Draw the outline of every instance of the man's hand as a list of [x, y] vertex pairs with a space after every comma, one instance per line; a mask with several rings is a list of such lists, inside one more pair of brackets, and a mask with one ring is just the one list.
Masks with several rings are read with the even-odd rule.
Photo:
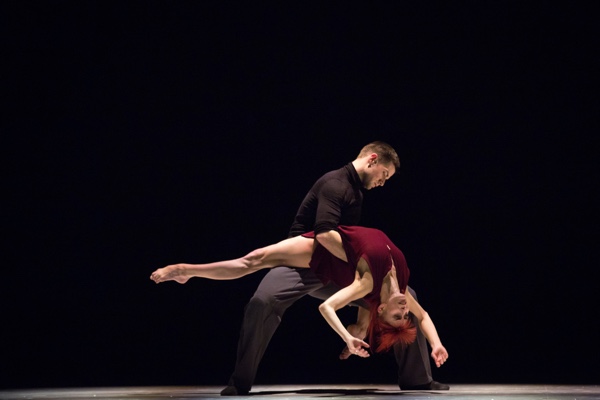
[[[347, 327], [348, 332], [353, 336], [358, 339], [364, 339], [366, 336], [366, 328], [362, 328], [356, 324], [352, 324]], [[355, 354], [356, 356], [360, 354], [352, 353], [348, 346], [346, 346], [339, 355], [339, 359], [344, 360], [348, 359], [351, 355]]]
[[439, 368], [448, 358], [448, 353], [444, 346], [440, 345], [433, 348], [432, 349], [431, 356], [435, 362], [436, 366]]

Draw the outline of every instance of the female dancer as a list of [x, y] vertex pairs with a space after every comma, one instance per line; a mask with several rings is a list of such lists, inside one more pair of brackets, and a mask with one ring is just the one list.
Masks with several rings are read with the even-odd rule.
[[172, 280], [182, 284], [192, 277], [200, 277], [218, 280], [236, 279], [265, 268], [272, 268], [283, 265], [311, 269], [324, 284], [333, 282], [342, 288], [320, 305], [319, 310], [328, 323], [346, 343], [350, 353], [363, 357], [369, 357], [368, 344], [360, 338], [355, 337], [344, 327], [335, 311], [358, 299], [364, 298], [370, 306], [370, 312], [358, 312], [362, 324], [367, 317], [369, 341], [375, 345], [375, 352], [387, 351], [397, 342], [408, 344], [415, 340], [416, 328], [410, 324], [409, 311], [417, 317], [420, 326], [432, 348], [432, 357], [439, 368], [449, 356], [441, 342], [434, 325], [427, 313], [406, 289], [409, 276], [409, 271], [403, 254], [381, 230], [355, 226], [339, 226], [338, 230], [341, 236], [347, 259], [337, 258], [316, 242], [313, 232], [286, 239], [273, 245], [255, 250], [240, 258], [206, 264], [176, 264], [155, 270], [150, 278], [157, 283]]

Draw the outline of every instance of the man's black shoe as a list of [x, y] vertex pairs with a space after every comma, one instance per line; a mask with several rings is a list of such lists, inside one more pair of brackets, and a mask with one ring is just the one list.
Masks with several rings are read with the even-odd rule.
[[226, 386], [220, 393], [221, 396], [241, 396], [248, 395], [249, 391], [247, 391], [239, 389], [234, 386]]
[[449, 390], [450, 386], [436, 381], [431, 381], [430, 383], [421, 385], [417, 385], [409, 386], [405, 385], [401, 386], [401, 390]]

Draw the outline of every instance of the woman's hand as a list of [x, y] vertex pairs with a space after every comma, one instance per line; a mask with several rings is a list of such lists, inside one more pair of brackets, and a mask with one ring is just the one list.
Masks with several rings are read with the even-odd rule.
[[431, 356], [435, 362], [436, 366], [439, 368], [448, 358], [448, 353], [444, 346], [440, 344], [440, 345], [436, 346], [432, 348]]
[[[361, 339], [355, 337], [351, 337], [347, 340], [346, 340], [348, 352], [352, 355], [356, 355], [360, 357], [365, 358], [369, 357], [370, 355], [367, 349], [370, 347], [368, 344]], [[341, 354], [340, 357], [341, 359]]]
[[[339, 318], [336, 311], [353, 301], [362, 298], [373, 290], [373, 283], [372, 276], [369, 271], [364, 272], [362, 277], [357, 271], [355, 275], [355, 280], [349, 285], [339, 290], [318, 306], [319, 310], [322, 315], [335, 332], [345, 341], [351, 353], [363, 357], [369, 357], [369, 353], [364, 349], [370, 346], [361, 339], [355, 337], [348, 331]], [[363, 259], [359, 260], [359, 266]]]
[[[352, 324], [347, 327], [348, 332], [353, 336], [356, 338], [363, 339], [365, 338], [367, 333], [365, 328], [362, 327], [357, 324]], [[339, 359], [343, 360], [347, 359], [353, 354], [348, 347], [349, 346], [345, 346], [339, 356]]]

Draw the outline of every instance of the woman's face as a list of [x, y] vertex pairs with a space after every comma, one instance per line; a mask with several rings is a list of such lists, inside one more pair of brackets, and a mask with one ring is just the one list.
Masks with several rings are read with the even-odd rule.
[[409, 317], [409, 309], [407, 303], [405, 294], [399, 294], [389, 299], [387, 303], [382, 303], [379, 308], [380, 309], [379, 316], [386, 323], [396, 328], [403, 326], [408, 323]]

